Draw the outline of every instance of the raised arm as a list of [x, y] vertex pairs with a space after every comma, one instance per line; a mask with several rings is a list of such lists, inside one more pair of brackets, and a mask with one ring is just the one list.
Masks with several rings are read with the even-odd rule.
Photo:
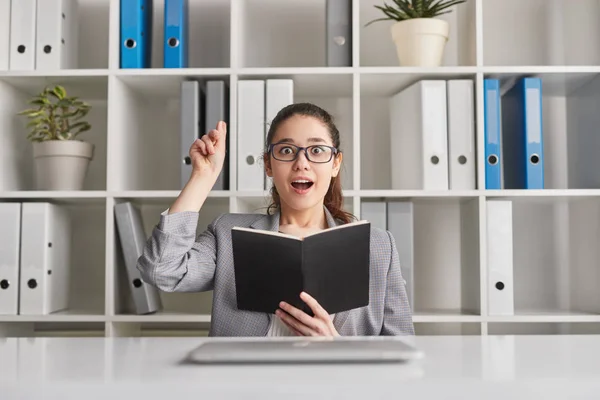
[[393, 235], [388, 231], [387, 233], [390, 241], [391, 249], [390, 267], [388, 271], [385, 301], [383, 326], [381, 331], [381, 335], [415, 335], [412, 314], [406, 291], [406, 287], [401, 272], [398, 252]]
[[221, 121], [216, 128], [193, 143], [190, 149], [190, 156], [193, 168], [190, 178], [178, 197], [168, 210], [160, 216], [160, 221], [154, 228], [137, 263], [137, 267], [145, 281], [164, 291], [204, 291], [212, 289], [216, 262], [216, 241], [215, 228], [219, 219], [214, 220], [205, 231], [196, 237], [198, 215], [223, 166], [225, 151], [226, 124]]

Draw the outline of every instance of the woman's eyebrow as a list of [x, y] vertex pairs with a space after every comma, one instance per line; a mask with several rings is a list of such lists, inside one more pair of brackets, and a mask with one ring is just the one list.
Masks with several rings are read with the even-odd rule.
[[[322, 143], [326, 142], [323, 138], [317, 137], [313, 137], [308, 139], [308, 142], [313, 142]], [[278, 143], [294, 143], [294, 140], [291, 138], [284, 138], [280, 140], [279, 139]]]

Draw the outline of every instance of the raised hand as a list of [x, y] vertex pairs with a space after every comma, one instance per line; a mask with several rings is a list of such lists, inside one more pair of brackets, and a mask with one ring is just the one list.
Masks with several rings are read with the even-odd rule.
[[276, 310], [276, 314], [296, 335], [303, 336], [340, 336], [333, 324], [331, 317], [313, 297], [303, 291], [300, 296], [303, 301], [310, 307], [315, 317], [310, 316], [301, 310], [285, 302], [280, 303], [280, 309]]
[[204, 174], [209, 173], [217, 175], [219, 174], [223, 166], [225, 155], [226, 145], [226, 138], [227, 130], [225, 121], [219, 121], [215, 129], [211, 130], [200, 138], [195, 140], [190, 149], [189, 153], [192, 164], [192, 174]]

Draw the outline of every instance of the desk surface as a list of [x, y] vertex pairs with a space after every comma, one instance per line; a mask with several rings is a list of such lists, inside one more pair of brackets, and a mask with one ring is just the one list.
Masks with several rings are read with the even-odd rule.
[[19, 398], [67, 399], [72, 398], [99, 399], [115, 393], [118, 399], [130, 395], [144, 400], [187, 398], [190, 393], [204, 399], [253, 398], [267, 399], [274, 398], [341, 398], [346, 399], [399, 398], [412, 394], [442, 399], [456, 399], [557, 398], [600, 398], [600, 336], [576, 336], [419, 336], [412, 338], [412, 342], [426, 353], [424, 359], [408, 364], [304, 365], [270, 365], [206, 366], [181, 365], [179, 361], [205, 338], [16, 338], [0, 339], [0, 391], [6, 399]]

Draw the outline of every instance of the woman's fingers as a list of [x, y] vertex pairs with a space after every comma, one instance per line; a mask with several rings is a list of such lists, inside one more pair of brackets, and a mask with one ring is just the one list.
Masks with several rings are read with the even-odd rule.
[[201, 155], [206, 156], [207, 154], [206, 145], [203, 140], [197, 139], [196, 140], [196, 145], [198, 148]]
[[301, 299], [310, 307], [313, 312], [315, 316], [323, 320], [330, 320], [329, 315], [317, 301], [311, 296], [307, 292], [302, 292], [300, 295]]
[[207, 150], [209, 154], [214, 154], [215, 152], [214, 146], [212, 141], [209, 135], [205, 135], [201, 138], [204, 143], [205, 143], [206, 147]]
[[300, 321], [293, 316], [284, 312], [277, 310], [276, 315], [292, 330], [297, 334], [303, 336], [315, 336], [316, 332], [310, 327]]
[[301, 310], [285, 302], [280, 302], [280, 308], [289, 314], [301, 323], [311, 329], [316, 331], [320, 331], [318, 321], [317, 319], [311, 317]]

